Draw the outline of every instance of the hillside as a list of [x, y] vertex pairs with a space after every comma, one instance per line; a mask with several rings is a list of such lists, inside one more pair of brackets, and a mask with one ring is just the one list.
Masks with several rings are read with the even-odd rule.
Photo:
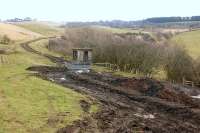
[[[56, 66], [50, 60], [44, 57], [37, 55], [31, 53], [26, 51], [22, 48], [20, 44], [11, 44], [5, 47], [10, 48], [13, 52], [5, 54], [0, 54], [0, 76], [1, 74], [0, 83], [0, 133], [18, 133], [37, 132], [41, 133], [45, 132], [52, 133], [68, 124], [71, 124], [74, 120], [78, 120], [82, 118], [85, 114], [81, 106], [81, 101], [85, 101], [90, 102], [89, 98], [84, 95], [77, 93], [72, 90], [68, 88], [57, 85], [34, 76], [36, 74], [28, 72], [26, 69], [31, 66], [39, 65], [52, 66]], [[40, 43], [40, 41], [32, 43], [35, 44]], [[0, 48], [6, 46], [0, 45]], [[42, 40], [43, 43], [46, 40]]]
[[172, 37], [172, 41], [176, 43], [177, 44], [184, 46], [188, 51], [189, 54], [195, 59], [197, 59], [200, 55], [200, 30], [196, 30], [198, 31], [194, 31], [182, 33], [178, 35], [173, 38]]
[[11, 40], [16, 41], [31, 39], [32, 37], [32, 39], [37, 37], [41, 37], [41, 35], [37, 33], [30, 31], [21, 27], [16, 26], [11, 24], [0, 23], [0, 36], [7, 35]]
[[47, 36], [51, 36], [56, 35], [63, 32], [63, 29], [59, 28], [54, 24], [46, 22], [25, 22], [21, 23], [17, 23], [18, 26], [22, 27], [31, 31], [34, 32]]

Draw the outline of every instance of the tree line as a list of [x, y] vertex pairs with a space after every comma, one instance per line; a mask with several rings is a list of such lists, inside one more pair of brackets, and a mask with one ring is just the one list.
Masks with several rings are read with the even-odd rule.
[[162, 23], [177, 22], [181, 22], [196, 21], [200, 21], [200, 16], [194, 16], [190, 17], [164, 17], [150, 18], [145, 20], [146, 22], [155, 23]]
[[[62, 26], [67, 27], [82, 27], [95, 25], [106, 26], [120, 28], [129, 28], [142, 27], [149, 26], [157, 24], [161, 24], [173, 22], [174, 23], [184, 22], [188, 22], [189, 27], [191, 25], [193, 24], [189, 23], [189, 22], [193, 22], [196, 21], [196, 22], [200, 21], [200, 16], [194, 16], [190, 17], [156, 17], [144, 19], [145, 20], [131, 21], [116, 20], [108, 21], [103, 21], [85, 22], [69, 22]], [[182, 25], [181, 23], [180, 25]]]

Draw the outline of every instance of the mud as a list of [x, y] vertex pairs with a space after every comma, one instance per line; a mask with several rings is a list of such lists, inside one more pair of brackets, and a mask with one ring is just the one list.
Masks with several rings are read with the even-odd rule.
[[86, 102], [88, 101], [82, 100], [81, 99], [80, 104], [81, 106], [83, 111], [88, 113], [90, 109], [91, 106], [90, 103]]
[[[94, 72], [78, 74], [71, 72], [64, 68], [44, 66], [37, 66], [26, 69], [35, 72], [34, 75], [57, 84], [70, 88], [80, 93], [86, 94], [91, 96], [98, 100], [101, 106], [101, 110], [98, 112], [82, 120], [77, 121], [72, 124], [58, 130], [57, 133], [198, 133], [200, 130], [200, 100], [191, 98], [192, 95], [199, 95], [200, 92], [192, 88], [188, 88], [154, 80], [146, 78], [125, 78], [117, 76], [114, 76], [108, 73], [98, 73]], [[44, 55], [33, 50], [31, 50], [29, 46], [24, 44], [23, 46], [26, 50], [49, 58], [55, 62], [62, 63], [63, 60], [52, 57], [49, 55]], [[80, 101], [80, 105], [85, 112], [88, 112], [90, 105], [87, 101]], [[50, 119], [49, 123], [53, 124], [57, 119]]]
[[[135, 133], [133, 132], [161, 133], [165, 132], [168, 133], [181, 132], [190, 133], [198, 133], [200, 130], [200, 101], [196, 99], [192, 99], [188, 93], [185, 93], [172, 86], [172, 85], [151, 79], [145, 78], [140, 79], [134, 78], [124, 78], [105, 73], [102, 74], [94, 72], [78, 74], [71, 72], [61, 68], [40, 66], [38, 67], [32, 67], [27, 70], [36, 71], [39, 77], [53, 82], [63, 86], [71, 88], [78, 92], [90, 95], [100, 101], [102, 107], [100, 111], [90, 117], [83, 120], [74, 122], [74, 124], [58, 130], [58, 133], [73, 133], [77, 132], [84, 133], [97, 133], [95, 132], [104, 133]], [[89, 104], [85, 101], [80, 101], [81, 106], [85, 112], [88, 112]], [[189, 92], [194, 90], [188, 90]]]

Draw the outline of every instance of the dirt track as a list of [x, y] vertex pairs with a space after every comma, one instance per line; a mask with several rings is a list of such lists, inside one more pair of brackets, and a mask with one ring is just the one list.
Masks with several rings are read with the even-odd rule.
[[[36, 72], [36, 76], [63, 86], [69, 87], [81, 93], [88, 94], [101, 102], [102, 110], [91, 117], [85, 118], [84, 120], [75, 122], [73, 126], [67, 126], [59, 130], [58, 133], [73, 133], [78, 132], [97, 133], [95, 132], [104, 133], [123, 133], [146, 132], [150, 132], [161, 133], [165, 132], [170, 133], [198, 133], [200, 130], [200, 100], [191, 98], [189, 94], [196, 94], [200, 91], [192, 89], [186, 91], [182, 91], [182, 87], [175, 87], [171, 85], [150, 79], [138, 79], [134, 78], [130, 79], [126, 78], [113, 76], [107, 73], [97, 73], [95, 72], [78, 74], [67, 71], [65, 68], [55, 67], [36, 66], [27, 69]], [[32, 49], [26, 43], [21, 46], [28, 51], [49, 58], [53, 61], [61, 63], [61, 59], [57, 60], [50, 55], [45, 55]]]
[[[43, 56], [49, 59], [53, 62], [59, 64], [57, 65], [63, 64], [64, 60], [61, 58], [56, 57], [48, 54], [45, 54], [35, 50], [29, 46], [29, 44], [35, 42], [45, 39], [48, 39], [46, 38], [41, 38], [37, 39], [23, 43], [22, 42], [21, 47], [25, 49], [27, 51], [32, 53], [37, 54], [41, 56]], [[49, 37], [52, 38], [54, 37]]]

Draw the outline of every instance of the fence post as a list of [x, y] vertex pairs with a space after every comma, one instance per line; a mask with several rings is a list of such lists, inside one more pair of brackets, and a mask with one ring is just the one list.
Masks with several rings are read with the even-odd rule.
[[192, 87], [194, 87], [194, 82], [192, 82]]
[[185, 85], [185, 78], [183, 76], [182, 80], [182, 84]]

